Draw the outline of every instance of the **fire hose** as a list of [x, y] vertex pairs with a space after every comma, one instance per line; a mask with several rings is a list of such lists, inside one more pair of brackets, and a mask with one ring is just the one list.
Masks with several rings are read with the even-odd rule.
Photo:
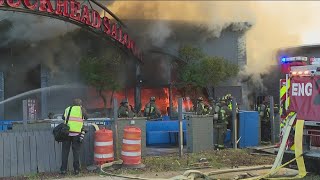
[[[202, 178], [207, 180], [211, 179], [213, 179], [208, 176], [214, 175], [228, 173], [233, 172], [246, 171], [253, 170], [266, 169], [272, 167], [270, 166], [258, 166], [254, 167], [242, 168], [233, 169], [219, 170], [213, 171], [206, 173], [200, 172], [202, 171], [192, 170], [188, 170], [186, 171], [181, 175], [170, 178], [168, 179], [173, 180], [193, 180], [197, 178]], [[136, 177], [127, 175], [123, 175], [115, 174], [105, 171], [104, 169], [110, 167], [114, 165], [121, 165], [123, 161], [121, 160], [117, 160], [119, 161], [115, 161], [103, 164], [100, 167], [100, 172], [105, 175], [110, 176], [125, 178], [129, 179], [148, 180], [155, 180], [153, 179], [161, 180], [165, 180], [162, 178], [150, 178]], [[96, 131], [100, 130], [99, 129], [99, 128], [96, 124], [92, 124]]]
[[[286, 127], [286, 133], [283, 139], [282, 138], [282, 143], [276, 159], [272, 168], [270, 172], [264, 175], [257, 177], [249, 178], [245, 180], [250, 180], [271, 179], [275, 180], [286, 179], [300, 179], [307, 175], [303, 155], [306, 153], [303, 153], [303, 148], [302, 144], [303, 138], [303, 134], [304, 120], [297, 120], [295, 130], [295, 136], [294, 140], [295, 148], [295, 158], [287, 162], [282, 165], [278, 165], [281, 163], [284, 151], [284, 147], [286, 142], [287, 142], [286, 135], [290, 132], [291, 128], [291, 126], [296, 116], [296, 115], [292, 116], [289, 122]], [[269, 178], [276, 173], [282, 168], [293, 162], [294, 161], [298, 162], [297, 163], [299, 174], [293, 177], [289, 177]]]
[[[194, 170], [187, 170], [181, 175], [170, 178], [172, 180], [193, 180], [197, 178], [210, 179], [214, 179], [209, 177], [210, 176], [220, 174], [235, 172], [246, 171], [266, 169], [273, 167], [270, 172], [264, 175], [256, 177], [248, 178], [245, 180], [251, 180], [270, 179], [274, 180], [287, 179], [298, 179], [302, 178], [306, 175], [306, 171], [303, 157], [304, 153], [302, 151], [302, 139], [304, 120], [298, 120], [296, 124], [295, 141], [295, 158], [294, 158], [280, 166], [276, 164], [278, 164], [280, 158], [282, 161], [283, 151], [278, 151], [279, 158], [278, 156], [273, 166], [260, 166], [244, 168], [231, 169], [221, 170], [217, 170], [206, 173], [200, 171]], [[276, 173], [282, 168], [293, 162], [293, 161], [297, 161], [298, 168], [299, 174], [294, 177], [269, 178]], [[110, 163], [106, 163], [100, 166], [100, 172], [106, 175], [111, 176], [125, 178], [129, 179], [150, 180], [154, 179], [163, 180], [160, 178], [146, 178], [115, 174], [105, 171], [104, 168], [110, 167], [115, 164], [122, 165], [122, 160], [118, 160]], [[99, 127], [97, 125], [93, 124], [96, 130], [99, 130]], [[289, 129], [292, 127], [288, 124], [287, 128]], [[283, 144], [287, 141], [282, 141]]]

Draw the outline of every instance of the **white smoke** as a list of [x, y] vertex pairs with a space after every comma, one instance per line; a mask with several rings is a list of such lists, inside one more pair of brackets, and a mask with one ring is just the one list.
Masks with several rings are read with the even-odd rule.
[[170, 36], [172, 31], [171, 30], [168, 23], [166, 22], [160, 21], [156, 21], [158, 22], [154, 23], [148, 28], [147, 33], [148, 35], [151, 39], [153, 45], [160, 47], [162, 47], [166, 41]]

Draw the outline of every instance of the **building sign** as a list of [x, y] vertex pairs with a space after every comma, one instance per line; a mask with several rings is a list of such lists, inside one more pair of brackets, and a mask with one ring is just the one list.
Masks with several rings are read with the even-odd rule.
[[134, 56], [141, 60], [142, 60], [142, 53], [128, 34], [124, 32], [122, 28], [115, 23], [112, 23], [108, 17], [103, 17], [101, 18], [99, 13], [95, 10], [90, 8], [90, 10], [87, 5], [81, 5], [79, 1], [73, 0], [57, 0], [53, 1], [47, 0], [0, 0], [0, 7], [4, 7], [20, 9], [27, 9], [33, 11], [37, 11], [45, 14], [49, 14], [61, 17], [64, 17], [81, 24], [81, 25], [85, 25], [100, 31], [104, 33], [105, 35], [110, 37], [122, 44], [126, 48], [133, 53]]
[[320, 58], [311, 57], [310, 60], [310, 64], [313, 65], [319, 65], [320, 63]]

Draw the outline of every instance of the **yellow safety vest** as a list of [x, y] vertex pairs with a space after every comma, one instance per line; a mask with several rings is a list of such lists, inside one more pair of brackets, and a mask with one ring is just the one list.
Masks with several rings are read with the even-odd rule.
[[[80, 133], [83, 126], [83, 118], [82, 113], [81, 106], [72, 106], [72, 107], [69, 118], [68, 122], [67, 126], [68, 125], [70, 129], [68, 130], [72, 133]], [[67, 118], [69, 112], [70, 106], [69, 107], [65, 109], [64, 117]]]

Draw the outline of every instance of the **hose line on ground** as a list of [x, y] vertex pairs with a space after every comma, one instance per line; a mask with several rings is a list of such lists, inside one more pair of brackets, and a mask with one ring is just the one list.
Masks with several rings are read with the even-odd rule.
[[[249, 167], [241, 168], [229, 169], [221, 170], [217, 170], [206, 173], [204, 173], [200, 171], [194, 170], [188, 170], [183, 173], [183, 175], [176, 176], [168, 179], [172, 180], [192, 180], [196, 178], [201, 177], [205, 179], [213, 179], [208, 176], [228, 173], [235, 172], [247, 171], [256, 170], [269, 169], [273, 166], [269, 165], [266, 165], [264, 166]], [[104, 168], [110, 167], [114, 164], [122, 164], [122, 160], [118, 160], [120, 161], [115, 161], [110, 163], [106, 163], [102, 165], [101, 164], [100, 170], [102, 173], [106, 175], [118, 177], [131, 179], [146, 180], [156, 180], [154, 179], [161, 180], [165, 180], [162, 178], [147, 178], [137, 177], [126, 175], [121, 175], [115, 174], [105, 171], [104, 172]]]

